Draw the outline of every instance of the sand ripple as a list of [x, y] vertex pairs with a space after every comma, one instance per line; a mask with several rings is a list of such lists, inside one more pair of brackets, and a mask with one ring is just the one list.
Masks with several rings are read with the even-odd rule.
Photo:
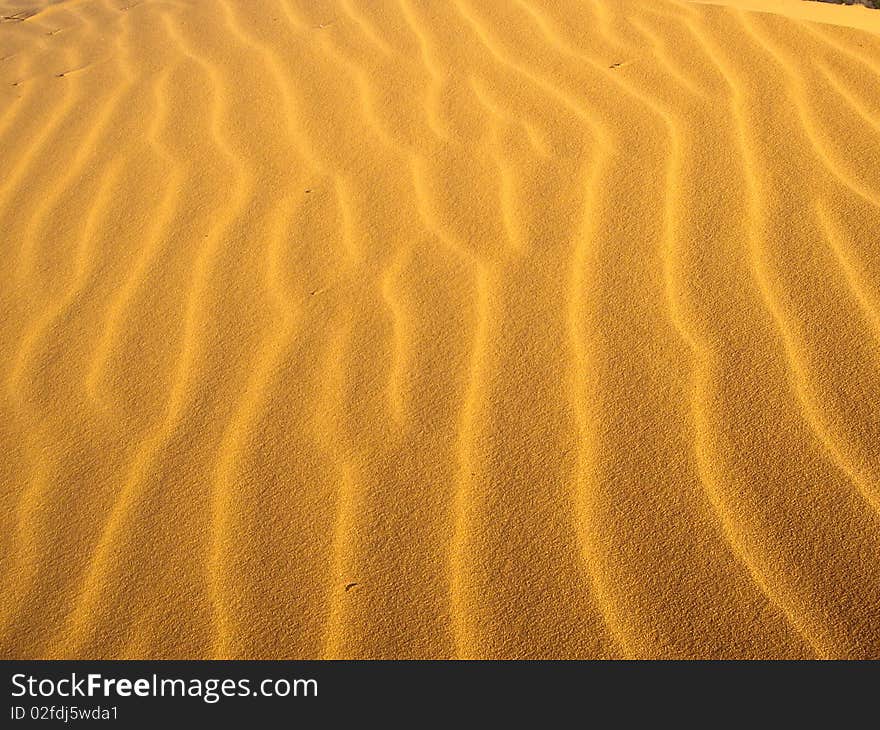
[[0, 655], [7, 657], [511, 658], [515, 657], [880, 657], [880, 16], [867, 10], [782, 0], [711, 4], [666, 0], [216, 0], [0, 1], [0, 486], [6, 528], [0, 535]]

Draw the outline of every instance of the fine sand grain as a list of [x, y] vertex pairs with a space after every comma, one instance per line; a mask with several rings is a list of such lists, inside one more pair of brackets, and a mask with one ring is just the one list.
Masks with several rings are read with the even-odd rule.
[[715, 4], [659, 0], [0, 0], [0, 577], [0, 655], [6, 658], [533, 658], [880, 657], [880, 11], [797, 0], [740, 0]]

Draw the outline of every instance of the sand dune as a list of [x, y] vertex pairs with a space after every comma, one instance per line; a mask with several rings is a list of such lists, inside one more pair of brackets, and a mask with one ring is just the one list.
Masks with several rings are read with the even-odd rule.
[[880, 658], [880, 11], [789, 0], [745, 0], [716, 4], [663, 0], [61, 0], [0, 0], [0, 498], [6, 526], [0, 534], [0, 656], [20, 658], [538, 658]]

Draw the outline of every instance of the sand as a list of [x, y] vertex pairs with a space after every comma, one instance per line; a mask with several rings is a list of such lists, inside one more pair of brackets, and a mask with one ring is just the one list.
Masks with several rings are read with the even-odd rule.
[[880, 645], [880, 11], [796, 0], [739, 0], [721, 5], [663, 0], [60, 0], [0, 1], [0, 508], [0, 656], [19, 658], [878, 658]]

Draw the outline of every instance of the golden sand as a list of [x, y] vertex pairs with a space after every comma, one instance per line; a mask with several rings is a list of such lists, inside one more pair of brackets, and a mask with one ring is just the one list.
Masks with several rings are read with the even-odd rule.
[[650, 0], [0, 0], [0, 510], [0, 655], [7, 658], [880, 657], [880, 12], [792, 0], [739, 0], [724, 4]]

